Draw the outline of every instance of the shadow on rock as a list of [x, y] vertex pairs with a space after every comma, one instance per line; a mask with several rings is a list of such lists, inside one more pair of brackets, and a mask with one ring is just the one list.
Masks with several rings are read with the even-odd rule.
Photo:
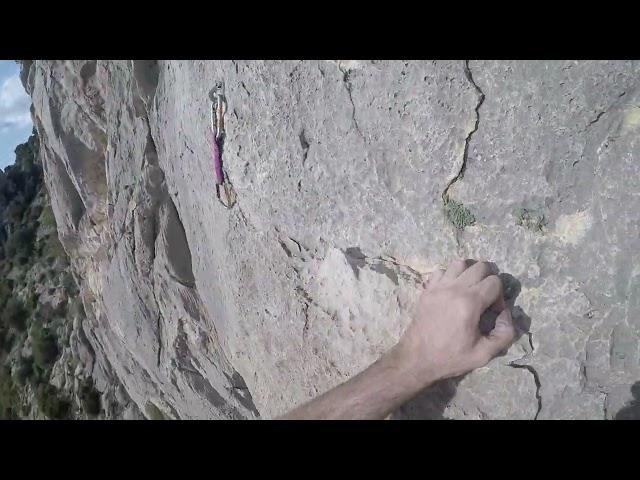
[[[448, 420], [444, 413], [456, 393], [458, 385], [466, 375], [444, 380], [424, 390], [393, 413], [391, 418], [399, 420], [408, 419]], [[531, 318], [518, 306], [514, 305], [521, 290], [521, 284], [515, 277], [507, 273], [499, 273], [499, 277], [503, 284], [504, 295], [507, 306], [511, 311], [516, 333], [516, 342], [524, 334], [530, 335]], [[481, 317], [479, 327], [482, 333], [486, 334], [494, 328], [497, 314], [491, 311], [486, 311]]]
[[629, 404], [624, 407], [615, 415], [614, 420], [640, 420], [640, 382], [636, 382], [631, 388], [631, 392], [633, 396], [633, 398]]

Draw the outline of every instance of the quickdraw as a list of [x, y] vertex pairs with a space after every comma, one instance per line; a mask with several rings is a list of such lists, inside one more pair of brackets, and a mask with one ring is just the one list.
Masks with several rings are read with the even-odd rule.
[[225, 133], [224, 124], [224, 117], [226, 112], [227, 106], [226, 98], [224, 92], [224, 82], [221, 81], [216, 83], [209, 93], [209, 98], [211, 102], [211, 116], [210, 123], [212, 138], [212, 150], [214, 169], [216, 177], [216, 194], [219, 201], [227, 208], [231, 208], [235, 203], [235, 194], [223, 171], [222, 156]]

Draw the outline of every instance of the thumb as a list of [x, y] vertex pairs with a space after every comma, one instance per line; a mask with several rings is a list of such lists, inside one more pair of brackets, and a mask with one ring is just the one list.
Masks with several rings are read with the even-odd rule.
[[481, 338], [478, 347], [481, 351], [482, 356], [490, 360], [508, 348], [512, 343], [515, 337], [515, 328], [512, 320], [510, 308], [506, 308], [497, 316], [494, 328], [490, 331], [488, 335]]

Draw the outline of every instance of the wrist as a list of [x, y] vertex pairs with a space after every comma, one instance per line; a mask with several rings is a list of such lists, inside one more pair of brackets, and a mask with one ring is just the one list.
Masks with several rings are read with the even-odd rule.
[[439, 379], [437, 372], [433, 371], [430, 365], [424, 360], [424, 356], [416, 354], [416, 349], [407, 344], [405, 340], [401, 339], [393, 348], [388, 351], [384, 358], [385, 363], [394, 373], [399, 383], [405, 388], [413, 393], [417, 393], [434, 383]]

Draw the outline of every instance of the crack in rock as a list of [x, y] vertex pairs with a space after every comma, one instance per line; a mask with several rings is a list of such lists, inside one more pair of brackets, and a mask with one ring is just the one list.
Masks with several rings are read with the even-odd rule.
[[472, 137], [478, 129], [480, 120], [479, 110], [485, 99], [485, 95], [483, 92], [475, 82], [469, 67], [469, 60], [465, 60], [464, 71], [466, 77], [478, 94], [478, 102], [474, 110], [475, 112], [476, 118], [474, 126], [468, 133], [466, 137], [461, 167], [457, 174], [448, 182], [442, 194], [443, 205], [446, 207], [450, 200], [449, 193], [449, 189], [458, 181], [464, 177], [468, 156], [469, 145]]
[[303, 314], [305, 318], [302, 334], [303, 341], [306, 340], [307, 334], [310, 328], [309, 307], [313, 305], [315, 307], [329, 318], [334, 319], [336, 315], [335, 313], [331, 313], [314, 300], [307, 290], [302, 286], [297, 286], [295, 289], [296, 293], [301, 297], [303, 305]]
[[158, 350], [157, 357], [157, 367], [159, 368], [161, 364], [162, 346], [161, 323], [161, 318], [160, 307], [157, 301], [155, 291], [155, 286], [154, 284], [153, 292], [154, 300], [158, 308], [157, 327]]
[[589, 122], [586, 126], [580, 133], [582, 133], [586, 132], [589, 128], [600, 120], [611, 108], [615, 107], [619, 99], [625, 95], [627, 91], [623, 91], [612, 104], [607, 108], [599, 112], [594, 119]]
[[533, 376], [536, 387], [536, 393], [535, 393], [538, 404], [537, 410], [533, 420], [537, 420], [538, 417], [542, 408], [542, 398], [540, 393], [541, 385], [540, 379], [538, 373], [532, 365], [516, 363], [525, 359], [531, 356], [535, 350], [532, 333], [529, 331], [525, 332], [528, 337], [528, 342], [531, 348], [531, 352], [518, 359], [514, 360], [507, 364], [508, 366], [513, 368], [524, 369], [530, 372]]
[[352, 108], [352, 120], [354, 124], [356, 130], [361, 138], [365, 138], [359, 126], [358, 122], [356, 118], [356, 109], [355, 104], [353, 100], [352, 93], [353, 86], [351, 81], [350, 76], [351, 71], [348, 69], [344, 70], [340, 69], [343, 73], [343, 82], [347, 91], [348, 95]]
[[599, 121], [602, 116], [606, 113], [606, 111], [603, 111], [599, 112], [595, 119], [589, 122], [589, 123], [587, 126], [587, 128], [592, 125]]
[[533, 366], [525, 364], [517, 364], [511, 361], [508, 366], [519, 369], [525, 369], [529, 371], [532, 375], [534, 379], [536, 386], [536, 398], [538, 403], [538, 407], [535, 415], [533, 420], [537, 420], [542, 407], [542, 398], [540, 392], [541, 385], [539, 377], [537, 372]]
[[536, 398], [538, 403], [538, 407], [535, 415], [533, 420], [537, 420], [538, 417], [542, 408], [542, 398], [540, 392], [541, 385], [538, 373], [533, 366], [526, 364], [520, 364], [515, 362], [520, 361], [532, 355], [535, 350], [532, 334], [531, 332], [526, 332], [528, 336], [529, 344], [531, 348], [531, 352], [519, 359], [513, 361], [508, 364], [509, 367], [528, 370], [532, 375], [534, 379], [536, 386]]
[[299, 139], [300, 143], [303, 153], [302, 162], [302, 166], [304, 167], [308, 156], [310, 145], [306, 137], [305, 133], [305, 129], [303, 128], [300, 133], [299, 135]]
[[[157, 366], [159, 369], [161, 365], [162, 347], [162, 310], [156, 294], [156, 278], [153, 269], [157, 254], [157, 242], [159, 234], [159, 221], [158, 217], [159, 205], [155, 205], [152, 212], [153, 224], [153, 245], [151, 263], [152, 269], [151, 290], [158, 313], [156, 320], [157, 340], [158, 344], [157, 361]], [[142, 120], [146, 123], [147, 131], [147, 144], [143, 158], [143, 169], [147, 163], [154, 166], [158, 166], [157, 149], [156, 143], [153, 137], [149, 114], [146, 104], [142, 104]], [[139, 92], [137, 97], [140, 98]]]

